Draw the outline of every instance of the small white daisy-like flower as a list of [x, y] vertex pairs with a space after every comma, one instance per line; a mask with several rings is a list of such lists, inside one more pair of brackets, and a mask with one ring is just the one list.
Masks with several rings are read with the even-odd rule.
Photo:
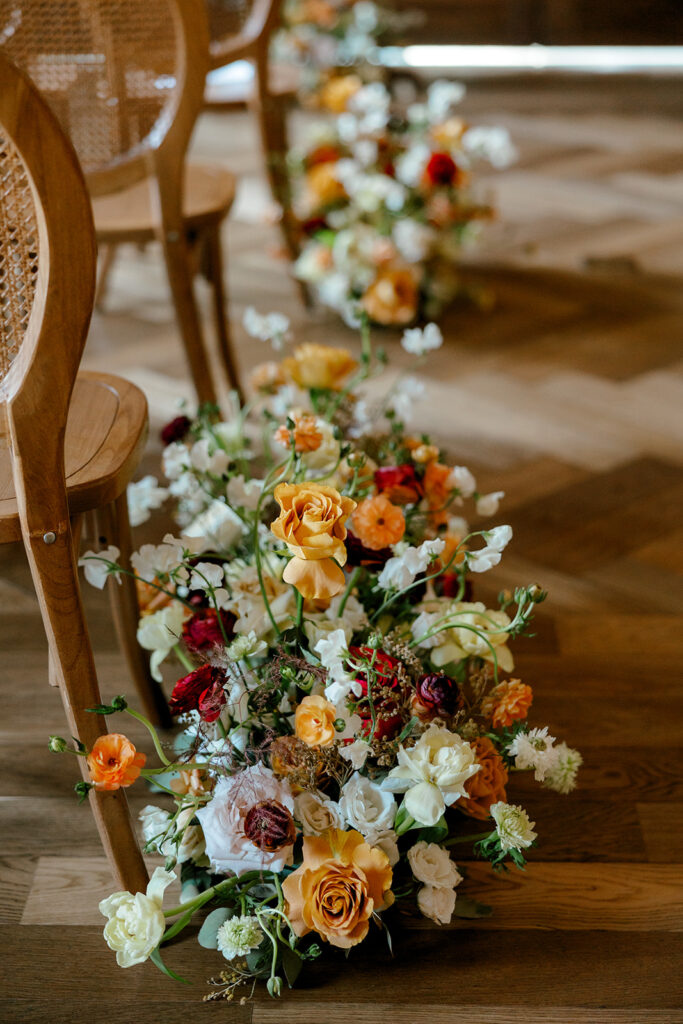
[[553, 749], [557, 758], [548, 771], [544, 781], [544, 786], [562, 794], [568, 794], [576, 787], [576, 777], [579, 769], [583, 763], [583, 759], [579, 751], [570, 747], [563, 742]]
[[257, 917], [249, 915], [238, 917], [230, 918], [221, 925], [217, 933], [217, 947], [227, 960], [231, 960], [237, 957], [245, 956], [260, 945], [264, 936]]
[[490, 811], [495, 822], [501, 848], [505, 852], [512, 850], [521, 850], [530, 846], [538, 836], [534, 829], [535, 822], [530, 821], [527, 814], [521, 806], [508, 804], [504, 802], [497, 802], [491, 806]]
[[557, 760], [557, 751], [554, 747], [555, 738], [548, 734], [548, 727], [518, 732], [508, 747], [508, 752], [515, 760], [515, 768], [522, 770], [533, 769], [535, 779], [542, 783], [548, 774], [555, 765]]

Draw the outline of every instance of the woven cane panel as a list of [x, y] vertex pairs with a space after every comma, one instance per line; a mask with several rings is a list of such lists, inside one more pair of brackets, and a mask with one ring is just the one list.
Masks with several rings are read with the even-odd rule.
[[33, 304], [38, 273], [38, 230], [33, 192], [21, 156], [0, 124], [0, 380], [4, 378], [24, 339]]
[[210, 38], [212, 42], [219, 42], [227, 38], [239, 34], [253, 6], [252, 0], [207, 0]]
[[51, 106], [73, 142], [85, 171], [101, 169], [158, 142], [166, 131], [178, 90], [178, 45], [175, 20], [168, 0], [0, 0], [0, 43], [9, 57], [26, 70]]

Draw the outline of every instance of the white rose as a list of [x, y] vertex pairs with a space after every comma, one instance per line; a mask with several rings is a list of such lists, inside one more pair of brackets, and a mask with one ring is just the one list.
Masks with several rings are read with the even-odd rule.
[[181, 811], [176, 820], [176, 832], [182, 832], [182, 836], [175, 855], [179, 864], [192, 860], [197, 861], [205, 852], [206, 845], [203, 832], [200, 826], [189, 824], [196, 812], [195, 807], [188, 807]]
[[393, 795], [381, 789], [378, 785], [356, 772], [342, 788], [339, 807], [349, 825], [364, 835], [381, 832], [392, 828], [395, 820], [396, 806]]
[[328, 799], [322, 793], [305, 791], [295, 798], [295, 812], [297, 819], [301, 824], [304, 835], [320, 835], [330, 828], [338, 829], [342, 828], [342, 819], [338, 804]]
[[142, 826], [142, 836], [145, 844], [155, 841], [156, 849], [164, 855], [166, 855], [165, 851], [160, 848], [164, 843], [164, 838], [169, 824], [170, 816], [166, 810], [160, 807], [152, 805], [147, 805], [140, 812], [138, 816]]
[[409, 850], [407, 856], [413, 875], [417, 880], [430, 886], [452, 888], [462, 881], [462, 877], [459, 873], [447, 850], [437, 844], [420, 841]]
[[424, 885], [418, 893], [417, 900], [419, 908], [422, 914], [439, 924], [444, 925], [450, 923], [455, 908], [456, 896], [455, 890], [448, 888]]
[[368, 836], [367, 839], [370, 845], [383, 851], [388, 857], [389, 863], [392, 868], [397, 864], [400, 858], [400, 854], [397, 843], [396, 834], [393, 830], [388, 830], [381, 833]]
[[99, 903], [99, 910], [108, 920], [104, 930], [104, 937], [109, 947], [116, 952], [117, 965], [124, 968], [144, 962], [158, 946], [164, 933], [166, 924], [162, 909], [164, 891], [176, 878], [175, 874], [157, 866], [145, 893], [118, 892]]

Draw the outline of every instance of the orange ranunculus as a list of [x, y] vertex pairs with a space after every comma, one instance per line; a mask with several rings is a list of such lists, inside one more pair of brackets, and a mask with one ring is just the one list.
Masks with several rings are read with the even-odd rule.
[[533, 692], [531, 687], [516, 679], [502, 682], [492, 689], [482, 702], [482, 712], [486, 717], [490, 717], [493, 727], [497, 729], [509, 727], [516, 721], [526, 718], [533, 699]]
[[113, 733], [99, 736], [86, 760], [92, 781], [97, 790], [116, 790], [122, 787], [128, 787], [137, 779], [146, 762], [146, 754], [137, 752], [135, 746], [122, 734]]
[[344, 380], [358, 365], [348, 350], [315, 343], [305, 343], [295, 349], [292, 356], [283, 360], [282, 367], [289, 378], [302, 388], [337, 390], [341, 388]]
[[336, 737], [335, 722], [337, 715], [335, 706], [323, 697], [315, 695], [306, 695], [296, 709], [295, 714], [295, 735], [310, 747], [324, 747], [332, 745]]
[[480, 767], [479, 771], [465, 782], [464, 787], [468, 795], [458, 801], [457, 808], [466, 814], [479, 820], [486, 820], [490, 814], [490, 807], [498, 801], [507, 802], [506, 787], [508, 779], [508, 772], [503, 760], [490, 739], [486, 737], [480, 737], [471, 744]]
[[303, 864], [283, 881], [283, 890], [287, 904], [287, 915], [297, 936], [301, 937], [313, 931], [336, 947], [347, 949], [366, 938], [371, 915], [390, 906], [394, 899], [391, 889], [392, 871], [387, 855], [380, 849], [369, 846], [359, 832], [331, 829], [320, 837], [305, 836], [303, 842]]
[[452, 495], [453, 487], [450, 482], [451, 470], [448, 466], [438, 462], [428, 462], [423, 479], [423, 487], [431, 512], [432, 523], [437, 526], [447, 522], [447, 506]]
[[404, 325], [409, 323], [416, 317], [418, 301], [418, 286], [415, 272], [407, 268], [387, 268], [381, 270], [362, 298], [361, 304], [371, 319], [380, 324], [387, 325]]
[[323, 107], [335, 114], [341, 114], [347, 110], [348, 102], [359, 90], [364, 84], [357, 74], [334, 75], [324, 84], [319, 94], [320, 102]]
[[335, 488], [314, 483], [284, 484], [275, 487], [274, 496], [281, 509], [280, 515], [271, 525], [271, 530], [278, 539], [284, 541], [293, 556], [285, 568], [282, 580], [292, 585], [307, 599], [327, 600], [344, 590], [345, 578], [342, 568], [348, 558], [344, 542], [347, 534], [345, 522], [356, 507], [355, 501], [341, 495]]
[[316, 417], [297, 413], [293, 413], [292, 418], [295, 426], [291, 429], [286, 425], [279, 426], [275, 432], [274, 437], [275, 441], [288, 448], [294, 442], [295, 451], [301, 453], [314, 451], [318, 449], [323, 440], [323, 436], [317, 425]]
[[347, 197], [346, 190], [335, 174], [335, 164], [331, 162], [326, 162], [313, 165], [306, 173], [306, 187], [313, 203], [325, 206], [332, 204]]
[[380, 550], [400, 541], [405, 531], [405, 519], [403, 511], [397, 506], [392, 503], [384, 492], [365, 499], [358, 504], [352, 519], [353, 531], [364, 547], [374, 550]]

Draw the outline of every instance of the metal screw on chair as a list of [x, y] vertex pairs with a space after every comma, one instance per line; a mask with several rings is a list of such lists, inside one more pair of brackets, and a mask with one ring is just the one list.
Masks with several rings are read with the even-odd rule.
[[43, 540], [45, 544], [50, 545], [54, 544], [56, 540], [56, 534], [53, 531], [47, 532], [43, 535]]

